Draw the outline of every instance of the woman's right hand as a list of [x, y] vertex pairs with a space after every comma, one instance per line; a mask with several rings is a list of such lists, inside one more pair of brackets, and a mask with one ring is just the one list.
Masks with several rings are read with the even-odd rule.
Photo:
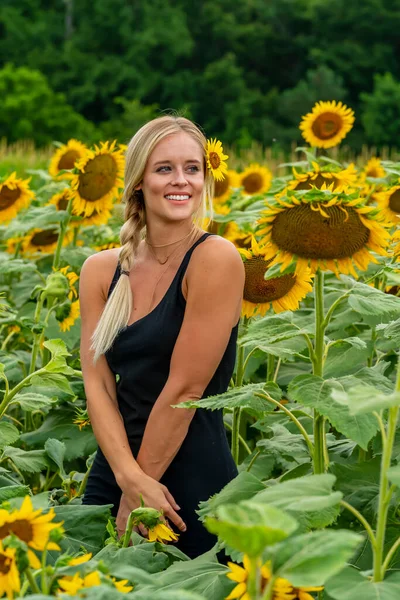
[[122, 534], [125, 531], [128, 517], [131, 511], [141, 506], [140, 495], [143, 497], [144, 505], [163, 512], [163, 516], [171, 521], [182, 532], [186, 531], [186, 526], [184, 522], [176, 512], [180, 508], [166, 486], [147, 475], [143, 473], [135, 481], [124, 484], [121, 488], [123, 493], [116, 521], [117, 531]]

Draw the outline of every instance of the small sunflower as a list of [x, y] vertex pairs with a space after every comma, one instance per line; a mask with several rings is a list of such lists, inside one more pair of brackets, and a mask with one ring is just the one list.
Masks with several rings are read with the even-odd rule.
[[351, 164], [345, 169], [334, 171], [329, 171], [333, 167], [328, 166], [324, 168], [320, 166], [317, 162], [312, 162], [313, 170], [305, 173], [298, 173], [293, 167], [293, 174], [295, 178], [288, 183], [287, 188], [293, 190], [305, 190], [310, 189], [314, 186], [320, 189], [324, 186], [328, 186], [332, 184], [335, 191], [344, 191], [347, 187], [355, 185], [357, 180], [357, 173], [354, 164]]
[[251, 250], [238, 249], [244, 259], [245, 279], [242, 314], [248, 317], [259, 315], [265, 315], [271, 305], [275, 313], [290, 310], [297, 310], [300, 302], [312, 289], [312, 274], [309, 268], [303, 267], [294, 273], [285, 274], [266, 280], [265, 275], [273, 259], [264, 259], [267, 250], [261, 247], [253, 236], [251, 244]]
[[[79, 275], [74, 272], [75, 271], [68, 272], [71, 268], [70, 266], [66, 266], [59, 269], [57, 269], [67, 277], [69, 283], [70, 289], [70, 291], [68, 295], [68, 298], [72, 301], [73, 299], [78, 297], [78, 293], [74, 286], [75, 284], [79, 279]], [[55, 272], [58, 270], [53, 268], [52, 268]]]
[[383, 191], [374, 194], [378, 207], [387, 220], [394, 224], [400, 223], [400, 185], [395, 185]]
[[223, 233], [223, 237], [230, 241], [239, 249], [243, 248], [246, 249], [251, 247], [252, 232], [247, 232], [243, 230], [238, 226], [236, 222], [232, 221], [227, 224], [227, 225]]
[[233, 170], [227, 170], [224, 180], [218, 180], [215, 182], [215, 186], [213, 202], [218, 205], [223, 204], [228, 200], [232, 192], [232, 188], [239, 187], [238, 174]]
[[364, 168], [362, 172], [364, 177], [379, 178], [383, 178], [386, 176], [386, 172], [381, 165], [381, 160], [373, 156], [367, 163]]
[[92, 215], [95, 210], [99, 213], [105, 210], [110, 210], [113, 200], [118, 194], [118, 190], [123, 187], [124, 162], [124, 158], [121, 150], [115, 148], [116, 141], [111, 143], [102, 141], [99, 148], [96, 144], [93, 150], [87, 151], [86, 155], [76, 163], [76, 168], [79, 172], [74, 174], [71, 182], [71, 186], [73, 197], [73, 207], [75, 214], [79, 214], [86, 217]]
[[259, 222], [263, 228], [257, 232], [266, 236], [261, 240], [266, 247], [265, 259], [272, 259], [271, 264], [282, 263], [282, 272], [293, 260], [297, 261], [296, 271], [301, 266], [306, 267], [310, 265], [314, 272], [319, 266], [322, 270], [332, 270], [336, 275], [340, 272], [357, 276], [354, 265], [364, 272], [370, 262], [378, 262], [371, 252], [386, 256], [386, 250], [390, 237], [385, 224], [378, 223], [384, 219], [374, 207], [365, 206], [357, 192], [339, 193], [329, 189], [313, 190], [296, 192], [288, 190], [285, 196], [276, 197], [268, 206]]
[[[35, 228], [22, 238], [21, 249], [23, 253], [30, 254], [42, 253], [49, 254], [54, 253], [58, 244], [59, 230], [53, 227], [46, 229]], [[63, 246], [67, 245], [71, 240], [71, 236], [68, 231], [63, 238]]]
[[30, 202], [34, 197], [34, 193], [29, 188], [30, 178], [24, 180], [17, 177], [16, 172], [13, 172], [0, 183], [0, 222], [6, 223], [15, 218], [20, 210], [29, 206]]
[[230, 157], [223, 154], [223, 150], [222, 143], [218, 140], [212, 139], [207, 141], [206, 148], [206, 158], [207, 166], [210, 170], [213, 176], [216, 181], [222, 181], [224, 178], [228, 170], [227, 165], [225, 161]]
[[88, 150], [84, 144], [74, 139], [70, 139], [67, 143], [62, 145], [54, 154], [49, 165], [49, 172], [53, 177], [61, 179], [71, 179], [72, 173], [65, 173], [59, 176], [59, 172], [63, 170], [72, 170], [75, 166], [77, 161], [83, 158]]
[[71, 197], [71, 192], [70, 188], [66, 188], [60, 192], [53, 195], [50, 199], [47, 205], [55, 205], [58, 211], [59, 210], [66, 210], [70, 199]]
[[262, 194], [268, 191], [271, 185], [272, 179], [272, 173], [268, 168], [255, 163], [253, 163], [238, 175], [239, 186], [243, 188], [244, 193], [249, 195]]
[[18, 568], [16, 562], [16, 548], [4, 548], [2, 543], [0, 540], [0, 597], [7, 596], [7, 598], [12, 600], [15, 596], [15, 592], [19, 592], [21, 587], [20, 582], [20, 578]]
[[315, 104], [311, 112], [304, 116], [299, 127], [305, 140], [312, 146], [322, 148], [330, 148], [338, 145], [352, 128], [355, 120], [353, 110], [349, 108], [341, 102], [332, 101], [324, 102], [322, 101]]
[[59, 587], [62, 592], [72, 596], [76, 595], [78, 591], [83, 589], [97, 586], [101, 585], [100, 575], [98, 571], [93, 572], [88, 574], [83, 577], [80, 576], [79, 572], [75, 573], [74, 576], [65, 576], [61, 578], [57, 581]]
[[77, 409], [76, 413], [76, 417], [73, 422], [73, 423], [78, 425], [79, 429], [80, 430], [89, 425], [90, 425], [90, 419], [88, 414], [87, 409]]
[[166, 541], [178, 541], [178, 535], [163, 523], [159, 523], [153, 527], [148, 529], [148, 542], [159, 541], [161, 542]]
[[56, 318], [59, 322], [59, 326], [60, 330], [64, 332], [69, 330], [74, 325], [78, 318], [80, 314], [80, 305], [79, 299], [72, 302], [68, 302], [64, 303], [57, 308], [56, 313]]
[[[49, 541], [49, 537], [52, 530], [61, 527], [62, 523], [53, 523], [51, 522], [56, 515], [52, 507], [47, 514], [42, 514], [42, 509], [34, 510], [29, 496], [26, 495], [20, 509], [17, 509], [10, 513], [4, 509], [0, 509], [0, 541], [9, 535], [13, 534], [26, 543], [30, 548], [41, 551], [46, 548], [49, 550], [60, 550], [60, 548], [56, 543]], [[35, 554], [30, 550], [28, 550], [28, 556], [31, 565], [35, 568], [40, 568], [40, 563]]]

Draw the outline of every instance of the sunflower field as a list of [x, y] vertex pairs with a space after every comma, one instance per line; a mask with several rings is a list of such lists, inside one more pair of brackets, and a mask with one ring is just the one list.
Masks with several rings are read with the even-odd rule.
[[[79, 275], [82, 264], [93, 253], [119, 246], [119, 231], [123, 222], [122, 196], [125, 146], [109, 140], [90, 148], [75, 138], [57, 147], [46, 169], [28, 169], [28, 175], [8, 171], [0, 180], [0, 597], [113, 599], [122, 596], [138, 600], [350, 600], [398, 600], [400, 592], [400, 429], [397, 424], [400, 405], [400, 163], [373, 157], [363, 164], [341, 163], [332, 154], [354, 124], [354, 112], [345, 105], [321, 101], [301, 120], [300, 129], [307, 145], [297, 150], [298, 160], [273, 171], [268, 164], [250, 163], [240, 170], [230, 169], [223, 180], [216, 182], [213, 217], [203, 227], [234, 243], [244, 262], [246, 277], [235, 372], [226, 394], [184, 403], [179, 408], [223, 409], [226, 428], [239, 475], [218, 494], [200, 503], [197, 513], [206, 528], [219, 537], [214, 549], [192, 561], [173, 545], [177, 535], [164, 525], [161, 513], [144, 505], [132, 512], [124, 535], [119, 540], [109, 506], [82, 506], [81, 501], [97, 447], [87, 412], [80, 362]], [[140, 522], [149, 530], [148, 540], [132, 530]], [[218, 562], [216, 555], [222, 548], [229, 557], [227, 566]]]

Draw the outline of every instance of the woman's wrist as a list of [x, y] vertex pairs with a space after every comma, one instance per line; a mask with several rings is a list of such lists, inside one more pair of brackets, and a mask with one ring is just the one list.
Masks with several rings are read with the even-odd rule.
[[136, 462], [129, 467], [129, 469], [125, 468], [119, 472], [115, 473], [115, 477], [118, 485], [123, 492], [129, 489], [131, 490], [136, 488], [139, 482], [145, 475], [144, 471], [143, 471]]

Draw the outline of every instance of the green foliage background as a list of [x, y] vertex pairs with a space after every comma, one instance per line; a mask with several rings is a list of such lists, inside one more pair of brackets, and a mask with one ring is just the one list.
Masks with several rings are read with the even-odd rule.
[[221, 137], [226, 143], [248, 148], [252, 140], [283, 148], [300, 139], [298, 128], [300, 116], [310, 110], [315, 100], [343, 100], [356, 111], [356, 126], [346, 140], [356, 150], [363, 143], [398, 146], [400, 127], [398, 112], [400, 92], [400, 69], [398, 47], [398, 34], [400, 23], [400, 0], [240, 0], [153, 0], [149, 3], [142, 0], [2, 0], [0, 11], [0, 66], [0, 89], [3, 100], [0, 135], [11, 141], [30, 137], [40, 146], [56, 138], [63, 142], [73, 135], [91, 141], [114, 136], [125, 142], [142, 123], [163, 110], [179, 110], [202, 125], [208, 135]]

